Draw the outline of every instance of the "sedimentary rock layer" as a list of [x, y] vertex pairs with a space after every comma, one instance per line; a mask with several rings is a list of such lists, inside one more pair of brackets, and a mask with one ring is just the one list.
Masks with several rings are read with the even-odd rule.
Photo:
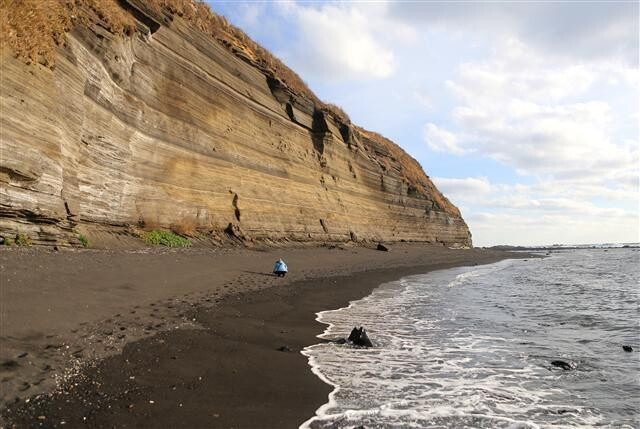
[[357, 240], [405, 240], [471, 245], [470, 233], [458, 210], [441, 195], [415, 161], [386, 139], [361, 129], [317, 107], [317, 103], [295, 93], [273, 75], [269, 75], [176, 15], [165, 21], [140, 10], [138, 3], [123, 3], [134, 18], [138, 31], [128, 38], [113, 34], [98, 22], [78, 26], [66, 36], [66, 44], [55, 51], [55, 69], [23, 62], [6, 47], [2, 51], [0, 139], [0, 235], [7, 237], [24, 234], [36, 243], [77, 244], [77, 232], [90, 225], [116, 230], [131, 225], [141, 228], [168, 228], [202, 237], [231, 235], [244, 240], [338, 241]]

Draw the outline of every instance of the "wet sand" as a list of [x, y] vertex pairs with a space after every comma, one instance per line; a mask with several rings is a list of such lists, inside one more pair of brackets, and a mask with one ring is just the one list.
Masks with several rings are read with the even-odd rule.
[[[298, 352], [314, 342], [324, 327], [314, 320], [316, 312], [344, 306], [351, 300], [361, 298], [383, 282], [411, 274], [455, 266], [489, 263], [514, 255], [505, 252], [482, 250], [453, 250], [437, 246], [397, 244], [388, 253], [360, 247], [301, 249], [273, 249], [264, 251], [195, 249], [175, 251], [171, 250], [50, 252], [37, 249], [1, 251], [0, 256], [2, 330], [0, 339], [3, 424], [21, 427], [78, 427], [198, 427], [273, 428], [296, 427], [309, 418], [326, 401], [330, 388], [312, 374], [305, 358]], [[268, 273], [274, 260], [282, 256], [293, 271], [285, 279], [278, 279]]]

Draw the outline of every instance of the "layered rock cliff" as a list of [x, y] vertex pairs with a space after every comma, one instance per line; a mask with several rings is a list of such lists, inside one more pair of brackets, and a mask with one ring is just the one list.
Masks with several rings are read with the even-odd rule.
[[68, 33], [50, 55], [39, 51], [29, 60], [17, 53], [20, 30], [11, 29], [14, 43], [3, 43], [0, 97], [0, 235], [7, 237], [25, 233], [35, 243], [77, 244], [77, 234], [83, 227], [117, 231], [132, 225], [138, 228], [169, 228], [185, 234], [253, 240], [293, 241], [402, 240], [471, 245], [471, 235], [459, 212], [435, 187], [416, 162], [393, 143], [376, 134], [354, 126], [344, 114], [298, 88], [239, 44], [217, 39], [201, 24], [169, 8], [157, 9], [157, 1], [124, 0], [116, 3], [118, 15], [127, 19], [128, 26], [115, 27], [104, 14], [83, 4], [72, 13], [84, 15], [82, 21], [62, 26]]

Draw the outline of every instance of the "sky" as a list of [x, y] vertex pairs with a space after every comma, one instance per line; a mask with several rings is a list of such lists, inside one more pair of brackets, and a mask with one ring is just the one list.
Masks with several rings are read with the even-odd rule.
[[441, 191], [459, 207], [472, 232], [475, 246], [639, 242], [640, 177], [639, 115], [639, 6], [637, 1], [442, 2], [399, 1], [319, 2], [315, 1], [237, 2], [209, 2], [213, 10], [223, 15], [294, 69], [321, 99], [341, 106], [355, 123], [390, 138], [417, 159]]

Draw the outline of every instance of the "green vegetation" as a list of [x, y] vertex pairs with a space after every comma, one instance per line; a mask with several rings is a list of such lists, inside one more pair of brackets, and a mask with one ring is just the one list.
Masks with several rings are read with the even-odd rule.
[[18, 233], [15, 239], [15, 244], [19, 246], [30, 246], [31, 242], [28, 236], [24, 235], [25, 234]]
[[89, 240], [82, 234], [78, 234], [78, 238], [84, 248], [89, 247]]
[[3, 244], [3, 245], [8, 246], [13, 246], [15, 244], [14, 240], [8, 237], [4, 237]]
[[172, 232], [168, 231], [156, 230], [151, 231], [142, 233], [141, 237], [146, 243], [154, 245], [160, 245], [170, 247], [189, 247], [192, 245], [191, 241]]

